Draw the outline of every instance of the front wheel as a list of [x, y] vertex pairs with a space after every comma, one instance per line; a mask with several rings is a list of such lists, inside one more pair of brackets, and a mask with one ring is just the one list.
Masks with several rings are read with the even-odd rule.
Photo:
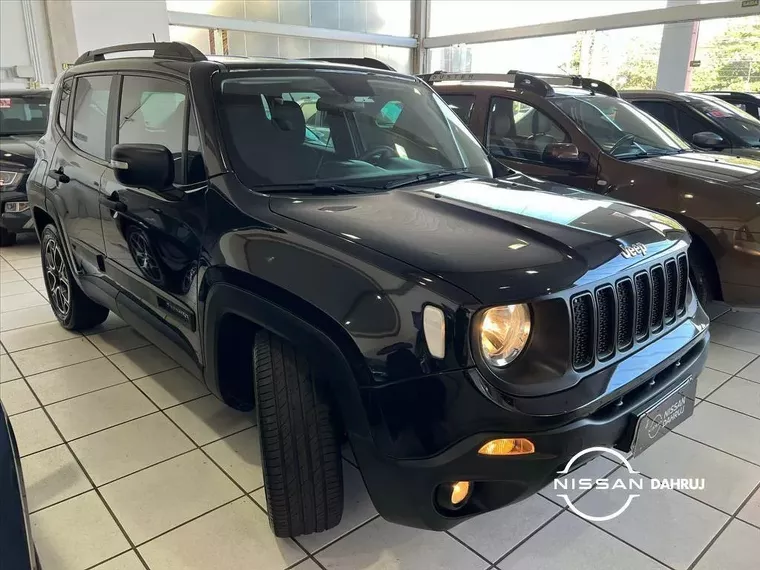
[[337, 525], [341, 519], [343, 508], [343, 486], [339, 432], [334, 415], [325, 395], [319, 388], [312, 368], [301, 351], [266, 331], [256, 333], [253, 355], [255, 396], [261, 445], [263, 474], [269, 521], [275, 535], [279, 537], [295, 536], [323, 531]]
[[73, 280], [68, 261], [65, 255], [58, 232], [53, 224], [49, 224], [43, 229], [41, 242], [42, 266], [49, 303], [60, 324], [65, 328], [71, 330], [85, 330], [93, 327], [101, 323], [107, 318], [109, 310], [91, 300], [81, 289], [77, 283]]

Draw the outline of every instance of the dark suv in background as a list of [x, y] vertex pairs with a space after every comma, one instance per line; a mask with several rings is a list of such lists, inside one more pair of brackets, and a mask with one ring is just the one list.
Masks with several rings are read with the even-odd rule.
[[506, 165], [526, 174], [592, 191], [649, 208], [676, 219], [692, 233], [693, 241], [690, 251], [691, 278], [701, 301], [721, 300], [735, 307], [760, 308], [760, 162], [726, 153], [698, 152], [668, 128], [620, 97], [615, 89], [601, 81], [575, 76], [511, 72], [507, 75], [438, 73], [424, 77], [481, 140], [491, 155]]
[[708, 91], [703, 94], [716, 97], [738, 107], [755, 118], [760, 120], [760, 94], [756, 93], [752, 93], [731, 91]]
[[48, 119], [51, 92], [47, 90], [0, 90], [0, 246], [6, 246], [15, 244], [17, 233], [30, 232], [34, 231], [26, 196], [26, 181], [29, 171], [34, 163], [34, 145], [46, 130]]
[[[62, 326], [76, 331], [100, 323], [111, 309], [207, 384], [214, 394], [237, 409], [257, 409], [268, 516], [277, 536], [318, 532], [338, 524], [343, 506], [341, 443], [348, 438], [375, 507], [386, 518], [404, 524], [440, 530], [525, 497], [546, 486], [577, 452], [598, 444], [638, 452], [690, 415], [709, 340], [708, 321], [688, 282], [688, 233], [678, 222], [644, 209], [512, 172], [490, 158], [461, 121], [425, 83], [371, 61], [375, 69], [328, 62], [241, 58], [213, 61], [180, 42], [120, 46], [86, 53], [59, 78], [49, 127], [39, 146], [29, 189], [50, 303]], [[665, 429], [637, 429], [658, 422], [675, 401], [684, 412]], [[105, 58], [106, 54], [150, 50], [152, 57]], [[306, 123], [317, 112], [322, 135], [309, 134]]]
[[760, 161], [760, 121], [735, 105], [713, 96], [699, 93], [673, 93], [661, 91], [623, 91], [619, 95], [651, 115], [698, 148], [735, 156], [753, 158]]

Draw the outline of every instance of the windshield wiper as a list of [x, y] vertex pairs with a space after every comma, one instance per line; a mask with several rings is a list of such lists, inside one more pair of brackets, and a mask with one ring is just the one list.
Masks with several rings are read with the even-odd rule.
[[357, 194], [378, 189], [366, 186], [359, 186], [333, 183], [319, 182], [316, 183], [306, 183], [288, 184], [257, 186], [253, 187], [253, 190], [267, 194], [282, 193], [293, 193], [321, 195]]
[[404, 186], [411, 185], [431, 180], [464, 173], [468, 169], [464, 168], [460, 168], [456, 169], [440, 170], [420, 174], [412, 177], [389, 183], [382, 188], [389, 190]]

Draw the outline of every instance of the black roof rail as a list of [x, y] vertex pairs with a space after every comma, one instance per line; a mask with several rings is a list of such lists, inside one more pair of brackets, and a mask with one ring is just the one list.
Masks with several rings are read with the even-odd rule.
[[169, 59], [185, 61], [205, 61], [207, 58], [202, 52], [192, 45], [182, 42], [148, 42], [144, 43], [124, 44], [88, 51], [84, 53], [75, 61], [75, 65], [106, 60], [104, 55], [123, 52], [140, 51], [153, 51], [153, 58], [162, 59]]
[[391, 71], [396, 71], [394, 68], [379, 60], [372, 58], [350, 58], [332, 57], [318, 58], [315, 57], [311, 58], [302, 58], [307, 61], [322, 61], [332, 63], [346, 64]]
[[550, 84], [537, 77], [517, 71], [511, 71], [506, 74], [469, 73], [437, 71], [433, 73], [420, 75], [416, 76], [428, 84], [443, 81], [478, 81], [507, 82], [514, 83], [515, 88], [521, 89], [533, 92], [541, 96], [546, 97], [554, 95], [554, 91]]
[[[531, 78], [542, 79], [551, 85], [560, 86], [565, 84], [576, 87], [581, 87], [590, 91], [595, 92], [614, 97], [619, 97], [618, 91], [610, 85], [602, 81], [583, 77], [576, 74], [560, 74], [544, 73], [524, 72], [513, 70], [508, 73], [520, 74]], [[569, 83], [561, 83], [553, 82], [550, 80], [562, 80], [569, 81]]]

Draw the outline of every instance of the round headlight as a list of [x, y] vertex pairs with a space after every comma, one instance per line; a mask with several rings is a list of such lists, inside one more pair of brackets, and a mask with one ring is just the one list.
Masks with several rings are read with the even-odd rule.
[[482, 355], [486, 362], [495, 367], [503, 367], [508, 365], [517, 358], [524, 348], [530, 335], [531, 325], [531, 318], [528, 306], [524, 304], [490, 308], [484, 312], [481, 324], [480, 341]]

